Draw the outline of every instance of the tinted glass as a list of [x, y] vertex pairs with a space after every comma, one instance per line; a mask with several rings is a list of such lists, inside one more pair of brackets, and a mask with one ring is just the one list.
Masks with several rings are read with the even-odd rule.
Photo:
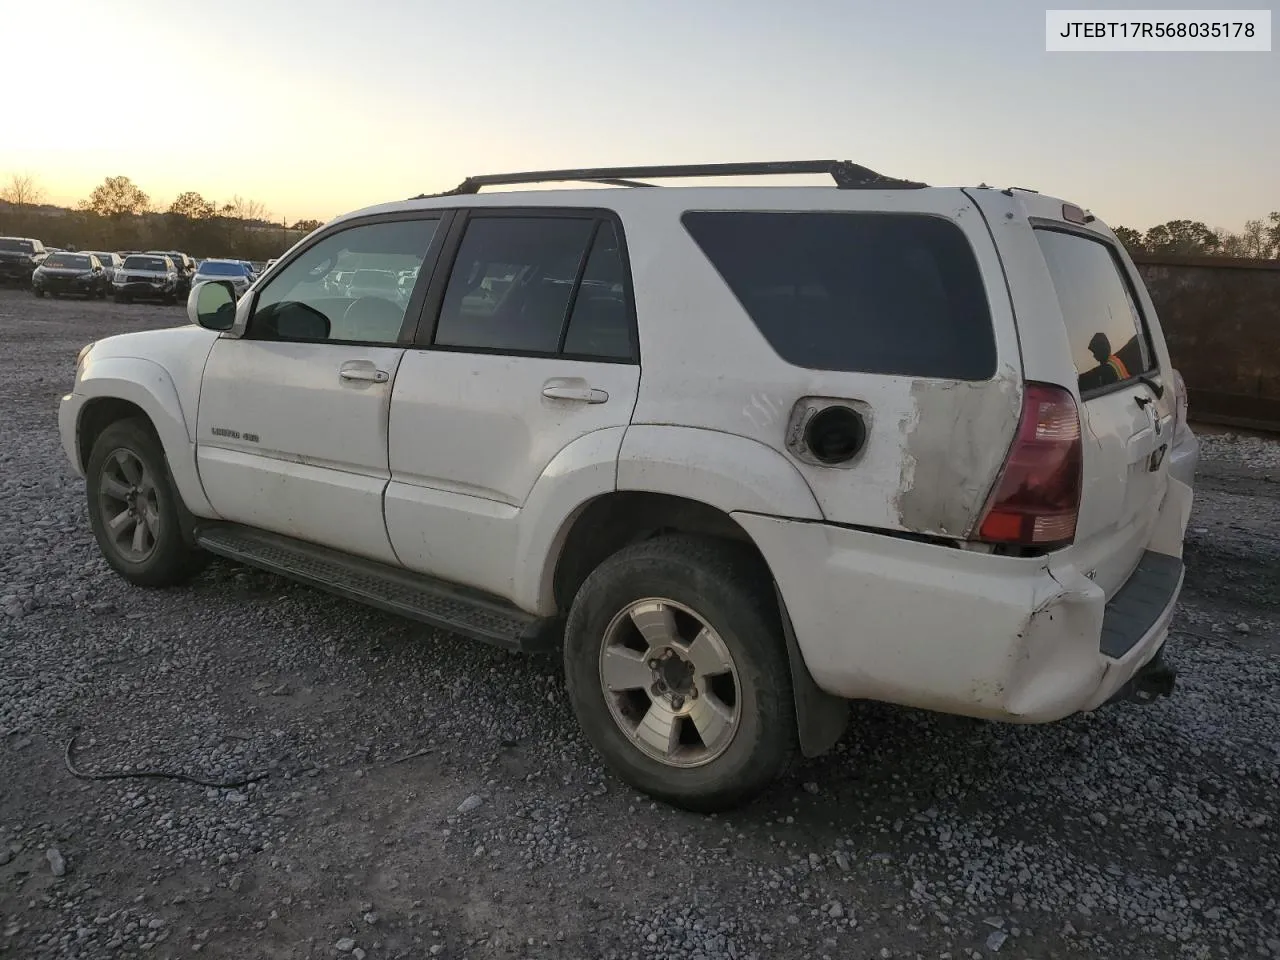
[[125, 259], [123, 266], [126, 270], [157, 271], [166, 272], [170, 269], [168, 263], [161, 258], [149, 256], [130, 256]]
[[243, 276], [248, 272], [242, 264], [236, 263], [223, 263], [207, 262], [200, 266], [199, 271], [202, 275], [213, 276]]
[[34, 253], [36, 248], [31, 241], [8, 238], [0, 238], [0, 250], [13, 252]]
[[439, 345], [512, 351], [555, 353], [558, 348], [571, 295], [594, 227], [594, 220], [544, 217], [499, 218], [481, 217], [469, 222], [447, 286], [434, 341]]
[[689, 212], [682, 221], [774, 350], [787, 362], [806, 368], [966, 380], [988, 379], [995, 371], [996, 354], [988, 303], [976, 259], [962, 231], [948, 220], [923, 215], [846, 213]]
[[576, 294], [563, 350], [565, 354], [628, 360], [634, 355], [631, 332], [632, 328], [626, 296], [626, 272], [614, 225], [607, 221], [601, 223], [594, 240], [580, 287]]
[[[281, 339], [321, 339], [384, 343], [397, 342], [411, 292], [392, 283], [390, 287], [362, 287], [349, 284], [352, 269], [396, 272], [421, 266], [439, 224], [437, 219], [420, 219], [361, 225], [327, 236], [276, 273], [261, 290], [249, 328], [249, 335]], [[316, 324], [328, 329], [327, 337], [315, 336]], [[295, 336], [293, 331], [307, 331], [306, 336]]]
[[85, 270], [91, 269], [91, 264], [88, 255], [54, 254], [46, 258], [44, 265], [48, 267], [63, 268], [71, 268]]
[[1148, 371], [1152, 366], [1140, 314], [1113, 252], [1105, 243], [1076, 234], [1038, 229], [1036, 235], [1046, 260], [1064, 317], [1073, 359], [1078, 375], [1079, 390], [1083, 394], [1121, 382]]

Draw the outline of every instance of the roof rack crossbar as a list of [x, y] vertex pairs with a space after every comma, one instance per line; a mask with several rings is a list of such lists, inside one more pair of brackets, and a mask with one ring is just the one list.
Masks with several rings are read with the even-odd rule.
[[476, 194], [483, 187], [489, 186], [576, 181], [633, 187], [657, 185], [636, 182], [637, 178], [681, 178], [813, 174], [829, 174], [840, 189], [870, 188], [919, 188], [928, 186], [924, 183], [884, 176], [864, 166], [847, 161], [827, 160], [803, 160], [799, 161], [777, 161], [567, 169], [470, 176], [455, 188], [440, 195]]

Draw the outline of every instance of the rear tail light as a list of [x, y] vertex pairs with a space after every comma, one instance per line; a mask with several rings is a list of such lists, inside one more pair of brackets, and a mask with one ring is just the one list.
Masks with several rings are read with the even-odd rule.
[[1025, 390], [1019, 425], [999, 479], [989, 500], [976, 537], [983, 542], [1045, 548], [1068, 544], [1074, 539], [1082, 489], [1082, 453], [1080, 416], [1073, 396], [1061, 387], [1029, 382]]

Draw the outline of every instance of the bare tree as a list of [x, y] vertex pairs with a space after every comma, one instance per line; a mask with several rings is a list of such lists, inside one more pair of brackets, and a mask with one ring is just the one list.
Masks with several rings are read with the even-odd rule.
[[1218, 252], [1228, 256], [1262, 259], [1271, 258], [1275, 252], [1275, 243], [1264, 221], [1260, 220], [1251, 220], [1246, 222], [1244, 229], [1241, 233], [1234, 233], [1224, 230], [1217, 231], [1221, 239]]
[[15, 173], [11, 175], [9, 184], [0, 191], [0, 198], [18, 207], [23, 207], [40, 204], [45, 196], [45, 190], [34, 175], [27, 173], [21, 174]]
[[253, 221], [268, 221], [270, 217], [263, 203], [235, 195], [230, 202], [224, 204], [219, 212], [225, 217], [236, 220]]

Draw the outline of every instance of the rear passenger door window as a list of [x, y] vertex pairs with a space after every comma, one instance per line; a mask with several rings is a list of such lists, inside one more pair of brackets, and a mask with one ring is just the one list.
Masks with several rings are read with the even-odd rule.
[[335, 233], [323, 238], [277, 272], [261, 287], [246, 334], [255, 339], [314, 342], [321, 341], [392, 344], [399, 340], [413, 287], [403, 288], [398, 281], [400, 271], [418, 269], [425, 260], [439, 224], [438, 217], [365, 223]]
[[634, 352], [625, 266], [618, 233], [612, 222], [603, 218], [552, 216], [473, 216], [466, 226], [443, 297], [434, 338], [437, 347], [461, 350], [616, 360], [632, 359]]
[[1078, 389], [1082, 396], [1095, 394], [1149, 372], [1155, 366], [1143, 318], [1129, 283], [1115, 254], [1105, 241], [1067, 231], [1037, 228], [1035, 233], [1049, 269], [1065, 322], [1073, 360], [1078, 374]]

